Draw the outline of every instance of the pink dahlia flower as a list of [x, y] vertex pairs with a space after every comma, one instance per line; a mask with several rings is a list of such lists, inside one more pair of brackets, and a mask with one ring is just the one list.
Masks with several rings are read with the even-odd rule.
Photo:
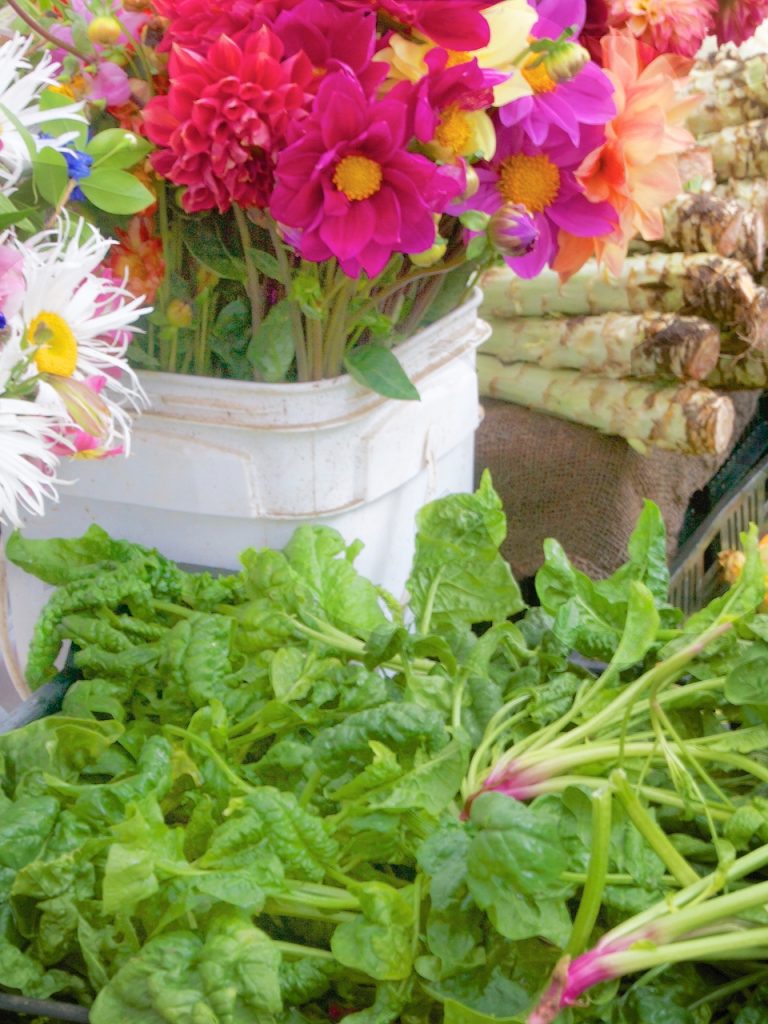
[[717, 0], [608, 0], [611, 24], [617, 26], [627, 25], [635, 37], [650, 45], [658, 53], [675, 53], [689, 58], [695, 55], [704, 39], [713, 30], [713, 20], [717, 7]]
[[718, 0], [715, 16], [715, 29], [719, 43], [732, 42], [738, 45], [752, 36], [756, 29], [768, 16], [768, 0]]
[[283, 45], [270, 29], [263, 27], [247, 39], [242, 48], [225, 36], [210, 47], [205, 57], [181, 48], [174, 49], [169, 62], [170, 84], [168, 95], [153, 98], [144, 109], [145, 130], [149, 139], [161, 148], [150, 157], [157, 173], [186, 189], [182, 203], [188, 212], [217, 208], [222, 214], [234, 203], [244, 207], [267, 207], [272, 189], [274, 160], [290, 123], [303, 116], [310, 98], [307, 92], [313, 73], [306, 55], [298, 54], [282, 61]]
[[377, 101], [368, 97], [355, 77], [341, 70], [326, 77], [320, 86], [311, 116], [302, 125], [298, 139], [280, 154], [276, 169], [276, 182], [270, 209], [274, 218], [289, 228], [302, 229], [301, 252], [309, 260], [322, 261], [336, 256], [345, 274], [356, 278], [362, 270], [372, 277], [383, 269], [393, 252], [418, 253], [430, 248], [435, 238], [434, 212], [441, 211], [463, 188], [459, 176], [445, 174], [427, 158], [407, 151], [407, 106], [392, 97]]
[[500, 130], [496, 156], [492, 164], [478, 167], [479, 189], [469, 202], [472, 208], [492, 214], [504, 203], [517, 203], [528, 211], [538, 232], [538, 238], [530, 253], [522, 257], [508, 259], [507, 263], [520, 277], [533, 278], [557, 255], [559, 231], [563, 230], [575, 236], [589, 238], [608, 234], [616, 227], [617, 217], [614, 209], [608, 202], [590, 202], [574, 174], [585, 155], [596, 145], [596, 129], [583, 133], [580, 145], [576, 147], [564, 132], [553, 128], [542, 145], [535, 142], [518, 126]]
[[490, 40], [490, 30], [481, 10], [493, 5], [487, 0], [337, 0], [340, 6], [348, 8], [363, 8], [376, 11], [386, 26], [414, 31], [440, 45], [458, 51], [469, 51], [483, 48]]

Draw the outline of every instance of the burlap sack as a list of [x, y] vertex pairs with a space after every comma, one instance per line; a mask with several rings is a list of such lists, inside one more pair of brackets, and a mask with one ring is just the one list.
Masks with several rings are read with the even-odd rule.
[[[728, 456], [688, 456], [653, 449], [646, 457], [631, 449], [623, 439], [601, 435], [597, 431], [506, 402], [484, 399], [485, 417], [477, 435], [477, 472], [488, 466], [508, 516], [508, 535], [502, 551], [519, 579], [531, 576], [541, 564], [543, 539], [554, 537], [562, 543], [573, 563], [592, 577], [604, 577], [625, 561], [627, 541], [646, 497], [659, 504], [668, 530], [668, 556], [674, 556], [685, 511], [693, 493], [705, 485]], [[736, 419], [733, 445], [756, 410], [759, 391], [735, 395]]]

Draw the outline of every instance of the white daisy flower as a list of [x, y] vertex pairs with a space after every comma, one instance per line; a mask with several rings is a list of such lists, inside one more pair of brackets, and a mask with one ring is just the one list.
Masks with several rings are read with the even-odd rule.
[[55, 443], [67, 444], [60, 434], [60, 424], [58, 420], [40, 409], [32, 402], [0, 397], [0, 522], [18, 526], [24, 511], [37, 515], [44, 514], [46, 501], [56, 501], [58, 497], [55, 472], [58, 460], [51, 448]]
[[98, 377], [106, 378], [102, 398], [107, 401], [126, 401], [136, 410], [147, 404], [146, 397], [133, 370], [126, 364], [125, 351], [138, 318], [149, 310], [122, 285], [94, 273], [106, 257], [112, 243], [81, 220], [73, 229], [67, 217], [61, 217], [54, 228], [44, 231], [20, 244], [24, 259], [25, 292], [20, 313], [25, 331], [25, 344], [35, 348], [34, 361], [38, 372], [83, 381]]
[[30, 163], [28, 146], [18, 126], [31, 133], [36, 146], [39, 140], [33, 138], [37, 132], [44, 131], [47, 123], [63, 119], [87, 122], [79, 112], [82, 102], [45, 111], [40, 109], [39, 101], [41, 93], [50, 86], [57, 86], [56, 74], [60, 68], [48, 52], [44, 52], [39, 61], [34, 64], [26, 58], [34, 38], [17, 34], [0, 46], [0, 180], [5, 188], [13, 186]]

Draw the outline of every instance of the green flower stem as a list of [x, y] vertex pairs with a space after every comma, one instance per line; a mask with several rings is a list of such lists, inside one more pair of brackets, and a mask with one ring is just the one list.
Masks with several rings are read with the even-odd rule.
[[610, 781], [629, 818], [649, 845], [681, 886], [693, 884], [700, 879], [698, 875], [679, 852], [675, 848], [665, 833], [644, 807], [630, 787], [625, 773], [621, 770], [614, 770], [610, 776]]
[[286, 298], [289, 303], [290, 315], [296, 361], [297, 381], [302, 382], [309, 380], [309, 360], [304, 325], [298, 304], [290, 298], [291, 268], [287, 251], [274, 222], [271, 218], [267, 218], [267, 227], [279, 266], [282, 278], [281, 282], [286, 292]]
[[586, 881], [579, 906], [569, 939], [564, 952], [572, 957], [579, 954], [586, 948], [600, 912], [607, 876], [610, 842], [613, 794], [610, 787], [605, 787], [592, 794], [592, 832], [590, 856]]
[[323, 339], [322, 322], [317, 319], [311, 318], [306, 320], [306, 332], [308, 348], [309, 366], [309, 380], [323, 380]]
[[7, 0], [8, 4], [21, 20], [25, 22], [36, 34], [45, 39], [56, 47], [65, 50], [80, 60], [83, 64], [88, 65], [92, 64], [95, 58], [83, 53], [73, 45], [51, 33], [39, 22], [16, 0]]
[[401, 277], [392, 284], [378, 292], [373, 294], [369, 301], [358, 310], [355, 322], [362, 320], [381, 305], [387, 299], [410, 284], [421, 279], [445, 274], [467, 263], [463, 250], [460, 255], [447, 262], [434, 267], [419, 270]]
[[255, 337], [263, 318], [264, 306], [264, 292], [260, 276], [251, 254], [252, 241], [248, 221], [244, 212], [237, 204], [233, 204], [233, 210], [236, 224], [240, 238], [246, 271], [246, 291], [249, 298], [251, 309], [251, 337]]
[[330, 378], [338, 376], [343, 372], [343, 366], [349, 334], [348, 325], [348, 315], [351, 303], [357, 291], [357, 282], [345, 275], [339, 270], [337, 274], [338, 284], [336, 288], [330, 315], [327, 326], [325, 342], [324, 368], [325, 376]]

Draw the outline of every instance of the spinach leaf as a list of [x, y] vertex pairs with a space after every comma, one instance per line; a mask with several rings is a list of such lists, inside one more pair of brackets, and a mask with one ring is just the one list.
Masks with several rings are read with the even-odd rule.
[[422, 633], [449, 628], [461, 628], [483, 622], [499, 622], [521, 611], [524, 606], [517, 583], [498, 549], [506, 534], [506, 523], [501, 503], [492, 486], [490, 476], [486, 471], [475, 494], [453, 495], [425, 506], [417, 515], [416, 549], [412, 569], [407, 583], [411, 610]]

